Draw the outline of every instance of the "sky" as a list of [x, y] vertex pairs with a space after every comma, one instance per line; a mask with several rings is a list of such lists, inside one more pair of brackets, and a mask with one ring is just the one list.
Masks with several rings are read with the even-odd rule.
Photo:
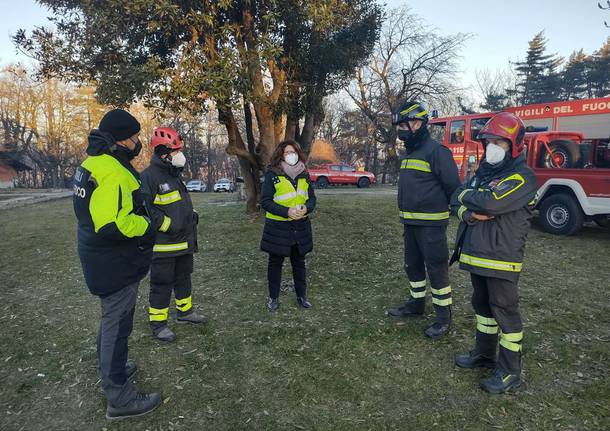
[[[544, 30], [548, 43], [548, 51], [566, 57], [572, 52], [581, 48], [587, 53], [597, 51], [610, 35], [610, 28], [604, 27], [604, 19], [610, 24], [610, 11], [602, 11], [597, 7], [598, 0], [408, 0], [385, 0], [389, 9], [407, 4], [412, 11], [421, 17], [442, 36], [461, 32], [473, 34], [461, 52], [462, 68], [459, 80], [464, 88], [476, 86], [476, 71], [491, 70], [507, 70], [509, 62], [524, 59], [529, 42], [537, 32]], [[9, 37], [20, 28], [30, 29], [47, 23], [48, 11], [33, 0], [0, 0], [0, 65], [27, 59], [17, 53]]]

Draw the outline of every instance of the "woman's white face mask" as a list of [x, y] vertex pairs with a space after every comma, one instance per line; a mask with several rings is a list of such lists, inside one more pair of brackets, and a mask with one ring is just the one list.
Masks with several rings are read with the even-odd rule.
[[500, 146], [496, 144], [490, 143], [486, 147], [486, 152], [485, 159], [488, 163], [492, 165], [496, 165], [503, 161], [506, 156], [506, 151]]
[[299, 158], [298, 154], [294, 152], [290, 152], [284, 156], [284, 159], [287, 164], [291, 166], [293, 166], [297, 164], [299, 160]]
[[174, 167], [178, 167], [179, 168], [184, 167], [186, 162], [186, 158], [183, 152], [180, 151], [172, 156], [171, 157], [171, 163]]

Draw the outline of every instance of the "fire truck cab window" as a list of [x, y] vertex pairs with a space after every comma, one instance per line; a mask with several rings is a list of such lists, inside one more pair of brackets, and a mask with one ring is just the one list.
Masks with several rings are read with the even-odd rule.
[[432, 138], [440, 142], [443, 142], [444, 140], [446, 128], [446, 123], [442, 122], [443, 123], [431, 123], [429, 127], [430, 135], [431, 133]]
[[478, 139], [478, 133], [489, 120], [492, 117], [485, 117], [487, 118], [482, 118], [472, 119], [471, 122], [471, 136], [474, 140]]
[[450, 137], [450, 143], [455, 144], [459, 144], [464, 142], [465, 119], [451, 122]]
[[331, 165], [330, 168], [331, 170], [336, 171], [341, 171], [341, 166], [337, 165]]

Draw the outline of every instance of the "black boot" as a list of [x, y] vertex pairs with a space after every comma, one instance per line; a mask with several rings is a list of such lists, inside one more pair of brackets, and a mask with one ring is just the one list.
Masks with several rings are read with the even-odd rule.
[[277, 298], [268, 298], [267, 304], [267, 308], [269, 312], [274, 312], [278, 310], [279, 308], [279, 299]]
[[192, 309], [185, 313], [178, 311], [176, 318], [177, 323], [182, 324], [204, 324], [208, 322], [208, 317], [200, 313], [193, 309]]
[[500, 394], [505, 393], [517, 388], [522, 384], [521, 380], [520, 373], [510, 373], [498, 367], [493, 371], [492, 375], [482, 381], [480, 385], [482, 389], [491, 394]]
[[151, 327], [152, 333], [155, 338], [161, 341], [169, 342], [173, 342], [176, 338], [176, 334], [168, 327], [166, 322], [160, 325], [158, 324], [152, 324]]
[[396, 308], [389, 309], [386, 311], [386, 315], [397, 318], [406, 317], [416, 316], [420, 316], [424, 314], [425, 308], [425, 298], [416, 298], [418, 299], [411, 298], [402, 305]]
[[434, 307], [436, 314], [435, 322], [425, 330], [425, 335], [430, 338], [435, 339], [442, 337], [448, 333], [451, 325], [451, 306], [440, 306], [434, 305]]
[[117, 420], [140, 416], [144, 415], [153, 411], [161, 402], [161, 396], [157, 393], [146, 394], [142, 393], [137, 393], [135, 397], [128, 403], [124, 406], [120, 407], [114, 407], [109, 404], [107, 407], [106, 418], [109, 420]]
[[134, 360], [130, 359], [127, 359], [125, 367], [125, 371], [127, 378], [131, 380], [135, 375], [137, 371], [137, 365]]
[[297, 302], [299, 306], [305, 309], [308, 309], [312, 307], [312, 304], [307, 300], [308, 299], [304, 296], [300, 297], [297, 297]]
[[498, 339], [497, 334], [487, 334], [477, 331], [476, 334], [476, 341], [474, 349], [467, 354], [455, 356], [455, 363], [458, 367], [471, 369], [480, 367], [493, 369], [496, 365], [496, 350]]

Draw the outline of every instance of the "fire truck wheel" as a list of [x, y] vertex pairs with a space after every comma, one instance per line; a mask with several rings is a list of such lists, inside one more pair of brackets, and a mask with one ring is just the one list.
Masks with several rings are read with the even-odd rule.
[[576, 165], [579, 161], [581, 157], [579, 147], [574, 141], [568, 140], [557, 140], [549, 143], [549, 146], [553, 152], [552, 157], [544, 148], [541, 152], [540, 166], [547, 168], [571, 168], [576, 167]]
[[319, 177], [316, 182], [316, 188], [323, 189], [327, 188], [329, 186], [329, 182], [327, 178], [325, 177]]
[[567, 194], [555, 194], [544, 199], [539, 208], [540, 221], [543, 228], [546, 232], [557, 235], [575, 235], [581, 228], [584, 221], [584, 215], [578, 202], [575, 198]]

